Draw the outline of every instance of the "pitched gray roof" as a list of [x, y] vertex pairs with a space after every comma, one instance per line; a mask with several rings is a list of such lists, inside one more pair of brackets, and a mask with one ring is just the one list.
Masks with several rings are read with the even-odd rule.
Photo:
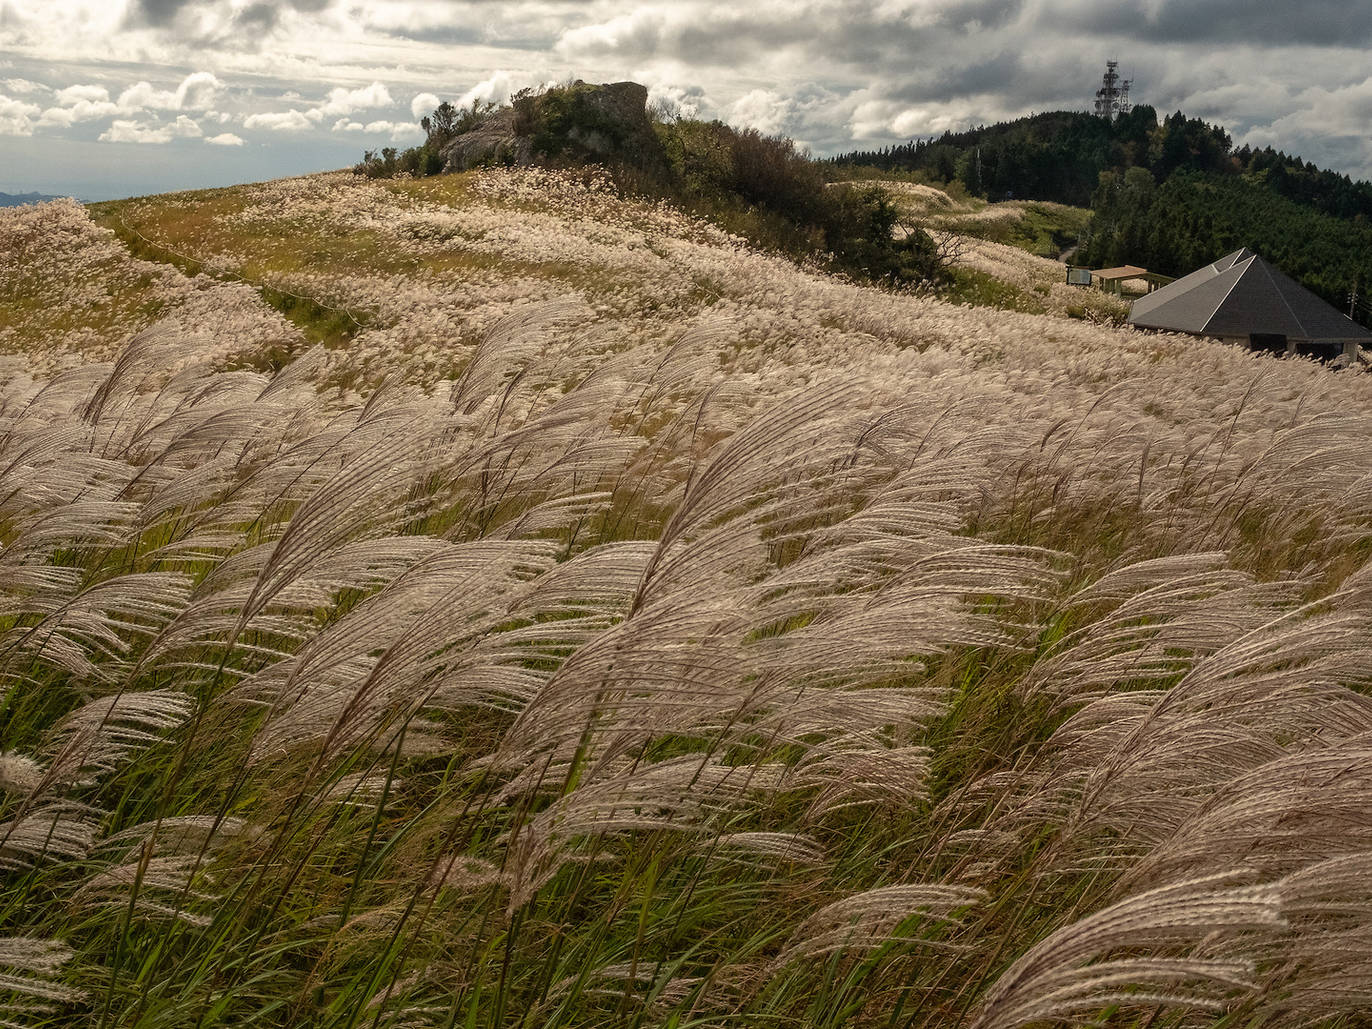
[[1282, 334], [1294, 341], [1357, 341], [1364, 344], [1372, 343], [1372, 334], [1244, 247], [1134, 302], [1129, 321], [1140, 327], [1219, 336], [1246, 336], [1252, 334]]

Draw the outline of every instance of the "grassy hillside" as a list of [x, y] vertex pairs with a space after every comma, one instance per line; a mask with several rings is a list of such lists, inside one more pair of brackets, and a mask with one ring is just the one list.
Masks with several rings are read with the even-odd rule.
[[0, 805], [0, 1022], [24, 1026], [697, 1026], [1362, 1025], [1372, 997], [1369, 511], [1372, 379], [1193, 340], [865, 288], [751, 249], [717, 228], [563, 172], [495, 170], [414, 182], [331, 175], [83, 208], [67, 203], [0, 212]]
[[1064, 264], [1056, 259], [1065, 252], [1071, 257], [1091, 218], [1090, 210], [1041, 201], [1006, 201], [991, 203], [955, 189], [950, 191], [915, 182], [883, 181], [881, 187], [891, 194], [907, 221], [927, 227], [954, 256], [950, 264], [951, 281], [938, 292], [947, 301], [1030, 313], [1049, 314], [1121, 324], [1128, 318], [1129, 304], [1096, 290], [1085, 290], [1067, 285]]

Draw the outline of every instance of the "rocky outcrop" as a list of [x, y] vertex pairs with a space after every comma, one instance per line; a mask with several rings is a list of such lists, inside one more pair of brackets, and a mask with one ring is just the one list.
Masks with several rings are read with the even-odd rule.
[[449, 141], [441, 151], [445, 171], [459, 171], [483, 165], [529, 165], [541, 159], [565, 159], [607, 162], [627, 162], [640, 165], [659, 150], [647, 108], [648, 88], [631, 81], [603, 84], [578, 83], [516, 98], [511, 106], [493, 112], [480, 126]]
[[481, 166], [531, 164], [532, 150], [530, 137], [518, 135], [515, 130], [515, 111], [511, 108], [502, 108], [492, 114], [482, 125], [471, 131], [457, 136], [445, 145], [441, 151], [445, 172], [453, 172]]

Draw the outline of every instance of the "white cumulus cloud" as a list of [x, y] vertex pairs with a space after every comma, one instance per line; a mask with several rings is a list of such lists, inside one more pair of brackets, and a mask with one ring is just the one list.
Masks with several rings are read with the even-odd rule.
[[172, 123], [154, 124], [127, 119], [115, 119], [109, 128], [98, 138], [103, 142], [151, 144], [164, 144], [176, 139], [200, 138], [203, 133], [198, 123], [182, 114]]
[[326, 101], [321, 105], [308, 111], [307, 115], [313, 120], [319, 122], [325, 119], [348, 115], [358, 111], [392, 106], [395, 102], [386, 86], [378, 81], [373, 81], [368, 87], [352, 90], [347, 90], [340, 87], [331, 90]]
[[520, 89], [535, 84], [535, 79], [521, 73], [501, 70], [495, 72], [488, 78], [478, 83], [462, 95], [457, 102], [458, 107], [469, 107], [475, 103], [483, 104], [492, 103], [499, 105], [507, 102]]
[[39, 114], [41, 109], [36, 105], [22, 101], [0, 94], [0, 135], [28, 136], [33, 134], [35, 117]]
[[224, 87], [222, 82], [210, 72], [194, 72], [184, 78], [174, 90], [156, 88], [148, 81], [142, 80], [124, 90], [120, 95], [117, 102], [122, 112], [132, 114], [147, 110], [203, 110], [211, 107]]
[[69, 127], [73, 124], [100, 120], [124, 112], [115, 104], [107, 100], [97, 101], [82, 99], [69, 106], [50, 108], [44, 111], [39, 123], [43, 126]]
[[668, 116], [690, 119], [712, 116], [714, 111], [714, 105], [700, 88], [688, 88], [660, 83], [649, 86], [648, 107], [658, 109]]
[[190, 74], [180, 83], [175, 94], [176, 110], [205, 110], [211, 107], [225, 86], [213, 73], [202, 71]]
[[108, 102], [111, 98], [107, 87], [91, 84], [77, 84], [58, 90], [55, 95], [56, 103], [60, 106], [73, 106], [81, 102], [94, 103]]
[[772, 90], [754, 89], [738, 99], [730, 107], [728, 121], [746, 127], [754, 128], [766, 134], [778, 134], [783, 132], [791, 114], [792, 106], [791, 101]]
[[283, 112], [268, 112], [251, 115], [244, 120], [244, 127], [249, 130], [260, 129], [276, 132], [299, 132], [311, 129], [315, 125], [306, 114], [296, 109]]
[[220, 146], [244, 146], [246, 142], [242, 138], [232, 133], [223, 133], [217, 135], [205, 138], [204, 142], [208, 144]]
[[37, 92], [49, 92], [49, 87], [25, 78], [8, 78], [0, 81], [0, 87], [4, 88], [8, 93], [21, 95], [25, 95]]
[[425, 92], [416, 95], [411, 102], [410, 109], [413, 116], [419, 118], [430, 114], [441, 102], [437, 95]]

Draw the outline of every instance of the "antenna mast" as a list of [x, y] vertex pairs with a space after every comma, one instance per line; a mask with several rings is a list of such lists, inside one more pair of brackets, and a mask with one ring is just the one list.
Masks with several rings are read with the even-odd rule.
[[1129, 97], [1132, 80], [1121, 80], [1118, 71], [1118, 60], [1107, 60], [1107, 68], [1102, 80], [1102, 86], [1095, 94], [1094, 114], [1112, 121], [1129, 112], [1132, 108]]

